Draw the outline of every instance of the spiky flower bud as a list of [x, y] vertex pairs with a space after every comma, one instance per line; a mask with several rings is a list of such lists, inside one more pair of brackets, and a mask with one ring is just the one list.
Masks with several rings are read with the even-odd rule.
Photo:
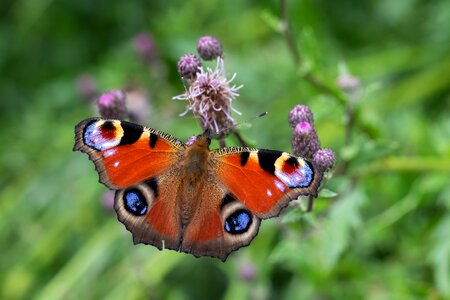
[[197, 49], [197, 50], [201, 58], [205, 60], [212, 60], [217, 58], [218, 57], [222, 57], [223, 53], [222, 46], [219, 40], [212, 36], [203, 36], [198, 40]]
[[150, 62], [152, 61], [157, 57], [155, 44], [153, 39], [151, 35], [145, 32], [141, 32], [134, 37], [133, 42], [133, 46], [136, 53], [140, 55], [146, 62]]
[[319, 167], [325, 170], [325, 169], [329, 169], [333, 167], [335, 165], [336, 159], [335, 153], [330, 149], [326, 148], [324, 148], [319, 150], [314, 154], [313, 158], [313, 162]]
[[215, 70], [209, 69], [205, 70], [200, 68], [196, 78], [191, 83], [188, 90], [183, 94], [172, 98], [175, 99], [188, 101], [188, 105], [186, 110], [179, 116], [183, 116], [190, 111], [196, 116], [200, 118], [200, 124], [203, 130], [211, 130], [211, 137], [217, 138], [221, 138], [225, 136], [232, 130], [236, 123], [231, 114], [232, 111], [241, 114], [232, 107], [232, 101], [239, 97], [238, 90], [243, 86], [229, 86], [236, 74], [233, 75], [231, 79], [227, 80], [224, 73], [223, 59], [219, 58]]
[[318, 151], [320, 147], [320, 143], [316, 132], [312, 124], [307, 121], [302, 121], [296, 125], [293, 133], [292, 140], [292, 149], [294, 154], [308, 159], [312, 159], [314, 154], [314, 153]]
[[308, 106], [299, 104], [294, 107], [290, 112], [288, 117], [288, 121], [291, 127], [295, 128], [297, 124], [303, 121], [310, 122], [308, 123], [313, 124], [313, 115], [309, 107]]
[[99, 111], [100, 115], [104, 118], [109, 119], [123, 119], [127, 116], [126, 99], [126, 95], [123, 91], [119, 90], [112, 90], [102, 94], [98, 99], [97, 104]]
[[197, 55], [190, 53], [189, 53], [180, 57], [177, 64], [178, 71], [180, 75], [184, 78], [193, 79], [195, 79], [196, 75], [199, 71], [202, 66], [200, 59]]

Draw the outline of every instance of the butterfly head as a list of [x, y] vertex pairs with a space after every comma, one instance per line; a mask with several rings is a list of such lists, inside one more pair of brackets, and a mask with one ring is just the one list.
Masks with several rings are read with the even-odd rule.
[[208, 129], [201, 134], [196, 136], [196, 138], [194, 144], [198, 145], [197, 146], [209, 148], [210, 142], [211, 144], [210, 130]]

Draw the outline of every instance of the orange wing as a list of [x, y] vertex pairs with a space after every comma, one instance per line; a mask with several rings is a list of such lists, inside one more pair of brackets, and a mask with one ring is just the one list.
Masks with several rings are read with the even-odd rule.
[[100, 177], [100, 181], [112, 189], [122, 189], [140, 182], [148, 178], [152, 178], [168, 169], [177, 162], [181, 154], [185, 148], [184, 144], [175, 138], [169, 135], [154, 129], [144, 127], [140, 125], [118, 120], [106, 120], [99, 118], [91, 118], [83, 121], [78, 124], [75, 129], [75, 143], [74, 150], [79, 150], [88, 154], [90, 159], [94, 162]]
[[219, 179], [224, 185], [227, 190], [232, 194], [254, 214], [260, 218], [264, 219], [278, 215], [282, 209], [292, 200], [301, 195], [310, 195], [316, 197], [319, 186], [322, 178], [323, 172], [319, 170], [311, 163], [301, 158], [297, 157], [285, 152], [269, 150], [263, 150], [252, 148], [232, 147], [215, 150], [213, 153], [216, 159], [217, 165], [216, 171]]

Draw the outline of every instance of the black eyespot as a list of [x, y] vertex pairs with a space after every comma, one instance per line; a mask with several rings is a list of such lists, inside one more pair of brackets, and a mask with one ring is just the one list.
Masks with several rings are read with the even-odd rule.
[[148, 209], [148, 205], [143, 195], [139, 190], [135, 189], [131, 189], [126, 191], [125, 192], [123, 196], [123, 197], [125, 209], [130, 213], [136, 216], [140, 216], [145, 215]]
[[233, 234], [239, 234], [244, 233], [248, 230], [252, 223], [252, 215], [247, 211], [243, 209], [240, 209], [235, 212], [226, 219], [224, 228], [228, 233]]

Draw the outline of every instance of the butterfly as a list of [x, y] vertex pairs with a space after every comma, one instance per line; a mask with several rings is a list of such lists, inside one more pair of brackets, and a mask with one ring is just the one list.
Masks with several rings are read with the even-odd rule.
[[314, 164], [304, 159], [285, 152], [244, 147], [226, 147], [214, 150], [209, 149], [211, 140], [207, 133], [198, 135], [192, 143], [186, 144], [174, 137], [161, 131], [125, 121], [90, 118], [80, 122], [75, 128], [75, 140], [74, 151], [78, 150], [87, 154], [94, 163], [99, 176], [99, 181], [115, 192], [114, 205], [118, 218], [132, 234], [134, 243], [150, 244], [160, 249], [169, 249], [190, 253], [196, 257], [209, 256], [225, 261], [231, 252], [249, 244], [258, 232], [261, 220], [277, 216], [290, 201], [301, 195], [316, 197], [323, 174]]

